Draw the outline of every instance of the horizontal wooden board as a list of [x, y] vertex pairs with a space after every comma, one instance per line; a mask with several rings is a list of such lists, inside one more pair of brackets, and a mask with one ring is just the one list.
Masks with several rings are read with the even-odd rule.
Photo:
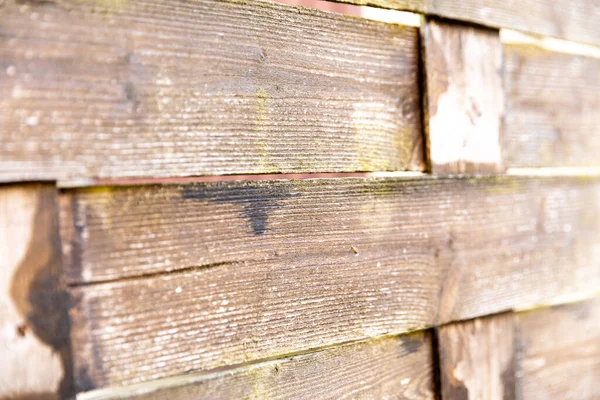
[[506, 28], [567, 39], [580, 42], [600, 44], [600, 3], [596, 0], [464, 0], [460, 1], [452, 0], [421, 0], [427, 3], [427, 12], [436, 15], [451, 19], [463, 20], [498, 28]]
[[517, 360], [518, 368], [517, 380], [519, 399], [534, 400], [540, 399], [590, 400], [599, 398], [600, 390], [600, 298], [595, 298], [586, 302], [557, 306], [545, 309], [538, 309], [518, 314], [519, 344], [519, 352]]
[[462, 25], [454, 22], [428, 20], [422, 28], [425, 71], [426, 102], [424, 119], [429, 164], [433, 173], [449, 173], [453, 174], [500, 173], [504, 172], [500, 136], [504, 112], [503, 60], [499, 31]]
[[201, 377], [184, 376], [170, 380], [165, 388], [166, 381], [157, 381], [125, 388], [93, 392], [85, 395], [87, 400], [125, 398], [150, 400], [157, 399], [187, 400], [198, 399], [337, 399], [345, 398], [362, 399], [434, 399], [431, 336], [427, 331], [414, 334], [337, 347], [297, 356], [271, 361]]
[[78, 372], [89, 387], [122, 384], [218, 367], [382, 335], [400, 333], [446, 322], [554, 300], [561, 296], [585, 296], [596, 291], [600, 283], [600, 253], [597, 238], [600, 231], [600, 183], [599, 179], [490, 177], [483, 179], [333, 179], [203, 183], [178, 185], [78, 189], [64, 193], [61, 201], [64, 250], [70, 281], [74, 283], [73, 338]]
[[553, 167], [576, 166], [600, 166], [600, 82], [600, 59], [582, 56], [552, 52], [532, 45], [512, 45], [505, 45], [507, 114], [503, 145], [507, 167]]
[[58, 223], [57, 191], [52, 185], [38, 184], [0, 185], [0, 399], [54, 399], [67, 398], [74, 395], [69, 342], [68, 298], [61, 276], [62, 270]]
[[0, 41], [0, 181], [45, 179], [72, 180], [88, 178], [156, 177], [293, 172], [419, 170], [423, 167], [418, 70], [418, 29], [264, 1], [209, 0], [87, 1], [66, 0], [17, 3], [9, 2], [0, 11], [1, 36]]
[[488, 316], [467, 321], [454, 323], [442, 326], [437, 329], [440, 361], [441, 400], [463, 400], [476, 399], [499, 400], [515, 400], [515, 326], [513, 312], [504, 314]]
[[496, 28], [508, 28], [521, 31], [561, 38], [584, 43], [600, 44], [600, 3], [595, 0], [465, 0], [458, 1], [453, 0], [336, 0], [341, 2], [362, 5], [368, 5], [392, 9], [414, 11], [455, 20], [470, 22]]

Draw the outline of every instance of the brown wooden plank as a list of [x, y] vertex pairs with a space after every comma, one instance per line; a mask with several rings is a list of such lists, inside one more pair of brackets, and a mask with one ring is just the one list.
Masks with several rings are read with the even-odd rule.
[[600, 44], [600, 3], [595, 0], [465, 0], [458, 1], [453, 0], [337, 0], [341, 2], [363, 5], [369, 5], [392, 9], [414, 11], [455, 20], [470, 22], [496, 28], [508, 28], [521, 31], [561, 38], [584, 43]]
[[534, 400], [539, 399], [555, 399], [576, 400], [598, 399], [600, 394], [600, 297], [585, 302], [556, 306], [546, 309], [538, 309], [518, 314], [519, 340], [519, 354], [517, 362], [519, 371], [517, 382], [520, 399]]
[[199, 377], [185, 376], [117, 389], [110, 389], [86, 393], [86, 400], [115, 398], [191, 400], [196, 399], [336, 399], [344, 398], [365, 399], [434, 399], [431, 336], [430, 332], [419, 332], [413, 334], [342, 346], [297, 356], [265, 362], [250, 366]]
[[505, 158], [508, 167], [600, 166], [600, 160], [600, 69], [600, 59], [548, 51], [531, 45], [505, 45], [507, 114], [504, 140]]
[[0, 180], [14, 180], [178, 176], [281, 172], [421, 170], [423, 163], [418, 82], [418, 29], [270, 2], [157, 0], [104, 2], [72, 1], [6, 4], [0, 12], [2, 31], [0, 50], [3, 77], [0, 81]]
[[63, 194], [62, 203], [65, 250], [72, 283], [108, 281], [74, 288], [75, 303], [72, 315], [77, 368], [86, 388], [131, 383], [287, 354], [349, 341], [409, 331], [442, 323], [551, 301], [561, 296], [590, 296], [600, 285], [600, 255], [596, 238], [600, 232], [600, 183], [597, 179], [492, 177], [483, 179], [331, 179], [204, 183], [200, 184], [80, 189]]
[[433, 20], [429, 20], [423, 27], [423, 39], [426, 85], [425, 129], [428, 146], [428, 158], [433, 173], [503, 173], [502, 153], [500, 143], [502, 121], [504, 114], [504, 103], [502, 46], [498, 31]]
[[38, 184], [0, 186], [0, 388], [0, 398], [33, 398], [56, 399], [68, 397], [73, 391], [71, 375], [66, 291], [61, 281], [61, 259], [58, 224], [57, 193], [53, 186]]
[[515, 400], [515, 332], [514, 316], [511, 312], [442, 326], [438, 330], [438, 340], [440, 359], [441, 400], [466, 400], [470, 399]]

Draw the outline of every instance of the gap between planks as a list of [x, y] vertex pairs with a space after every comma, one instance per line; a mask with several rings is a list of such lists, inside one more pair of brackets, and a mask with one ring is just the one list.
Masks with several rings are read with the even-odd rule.
[[137, 178], [101, 179], [92, 179], [70, 180], [58, 181], [57, 186], [62, 189], [71, 189], [98, 186], [130, 186], [164, 184], [178, 184], [208, 182], [237, 181], [289, 180], [316, 179], [347, 178], [406, 178], [425, 177], [430, 175], [426, 173], [413, 171], [384, 171], [380, 172], [363, 172], [329, 173], [268, 174], [234, 175], [212, 175], [185, 177], [171, 177]]
[[513, 308], [512, 311], [517, 313], [526, 312], [553, 307], [580, 303], [592, 300], [596, 298], [600, 298], [600, 290], [595, 293], [576, 293], [566, 294], [560, 295], [551, 299], [547, 302], [542, 303], [538, 304], [532, 304], [520, 306], [518, 305]]
[[584, 177], [595, 177], [600, 176], [600, 167], [591, 166], [587, 167], [538, 167], [528, 168], [526, 167], [508, 168], [506, 174], [510, 176], [542, 177], [575, 177], [579, 176]]
[[531, 44], [549, 51], [575, 55], [581, 55], [596, 58], [600, 58], [600, 46], [596, 46], [591, 44], [587, 44], [541, 35], [530, 34], [504, 28], [500, 30], [500, 37], [503, 44]]
[[285, 174], [224, 175], [181, 177], [132, 178], [112, 179], [89, 179], [57, 181], [56, 186], [61, 189], [72, 189], [99, 186], [136, 186], [160, 184], [178, 184], [208, 182], [235, 181], [289, 180], [327, 179], [338, 178], [415, 178], [438, 177], [461, 178], [467, 177], [472, 178], [484, 178], [492, 176], [506, 176], [547, 177], [575, 177], [579, 176], [592, 177], [600, 176], [600, 167], [555, 167], [521, 168], [508, 168], [505, 174], [490, 175], [486, 174], [458, 174], [440, 175], [423, 172], [403, 171], [363, 172], [333, 173]]
[[339, 3], [326, 0], [271, 0], [277, 3], [299, 6], [316, 9], [323, 11], [359, 17], [380, 22], [404, 25], [415, 27], [420, 27], [422, 24], [422, 14], [412, 12], [378, 8], [374, 7], [358, 5]]

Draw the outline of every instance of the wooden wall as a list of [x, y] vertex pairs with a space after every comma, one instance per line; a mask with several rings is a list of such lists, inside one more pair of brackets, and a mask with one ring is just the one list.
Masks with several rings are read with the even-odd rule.
[[[0, 398], [159, 399], [338, 399], [598, 399], [600, 390], [600, 57], [577, 49], [600, 46], [600, 2], [541, 1], [351, 0], [342, 2], [420, 13], [422, 23], [416, 27], [260, 0], [8, 1], [0, 4], [0, 342]], [[544, 37], [520, 43], [502, 41], [501, 27]], [[546, 35], [562, 42], [563, 48], [544, 46]]]

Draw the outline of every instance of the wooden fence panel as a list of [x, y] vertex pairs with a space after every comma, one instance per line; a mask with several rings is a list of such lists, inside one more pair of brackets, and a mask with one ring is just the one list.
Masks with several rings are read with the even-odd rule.
[[[0, 1], [0, 351], [0, 397], [70, 398], [78, 391], [90, 391], [88, 398], [338, 398], [344, 396], [409, 399], [598, 399], [600, 374], [600, 175], [549, 177], [488, 176], [519, 168], [560, 167], [560, 172], [600, 166], [600, 59], [500, 41], [499, 28], [509, 28], [600, 45], [600, 2], [557, 0], [339, 0], [343, 2], [415, 11], [425, 15], [421, 29], [261, 0], [19, 1]], [[430, 170], [435, 176], [373, 178], [363, 172]], [[578, 299], [582, 303], [541, 308]], [[476, 174], [473, 178], [441, 175]]]

